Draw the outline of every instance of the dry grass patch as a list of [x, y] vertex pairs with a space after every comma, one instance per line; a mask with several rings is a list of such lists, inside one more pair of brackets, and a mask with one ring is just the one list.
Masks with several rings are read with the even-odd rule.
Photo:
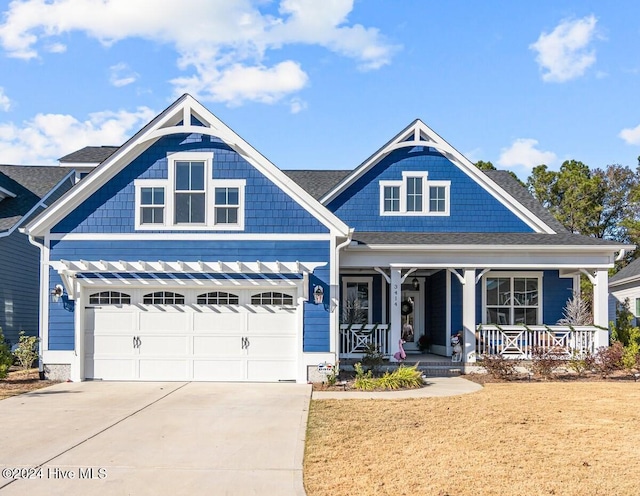
[[55, 381], [44, 380], [40, 380], [38, 369], [30, 369], [25, 371], [21, 370], [16, 370], [9, 372], [7, 378], [0, 380], [0, 400], [13, 396], [21, 394], [49, 386], [56, 383]]
[[488, 384], [478, 393], [454, 397], [405, 400], [313, 400], [310, 411], [304, 467], [304, 481], [308, 496], [373, 495], [432, 495], [436, 496], [533, 495], [583, 496], [598, 495], [637, 496], [640, 492], [640, 384], [631, 382], [583, 382], [573, 383]]

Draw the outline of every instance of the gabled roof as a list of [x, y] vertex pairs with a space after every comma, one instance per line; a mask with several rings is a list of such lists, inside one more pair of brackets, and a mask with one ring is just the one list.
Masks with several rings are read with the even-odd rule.
[[633, 261], [628, 265], [622, 269], [609, 279], [609, 285], [614, 286], [632, 282], [636, 281], [640, 281], [640, 258]]
[[87, 164], [98, 164], [110, 157], [113, 153], [120, 148], [117, 146], [87, 146], [83, 148], [66, 155], [58, 160], [60, 163], [71, 164], [71, 165], [80, 163]]
[[554, 229], [511, 195], [509, 191], [502, 187], [488, 176], [419, 119], [416, 119], [336, 185], [319, 200], [325, 205], [328, 204], [362, 176], [374, 167], [383, 159], [395, 150], [419, 146], [432, 148], [441, 154], [474, 180], [508, 209], [536, 232], [555, 233]]
[[339, 182], [352, 172], [351, 170], [284, 170], [283, 172], [316, 199], [320, 199], [324, 195]]
[[0, 190], [5, 190], [11, 192], [13, 196], [9, 195], [0, 202], [0, 232], [5, 232], [17, 227], [20, 223], [34, 208], [63, 182], [70, 174], [69, 170], [64, 169], [54, 166], [34, 166], [0, 165]]
[[184, 94], [102, 162], [96, 169], [75, 187], [64, 195], [53, 205], [26, 226], [27, 233], [36, 236], [44, 234], [129, 164], [134, 159], [164, 136], [180, 134], [202, 134], [219, 138], [275, 184], [290, 195], [304, 208], [337, 235], [348, 236], [349, 229], [339, 218], [319, 203], [310, 195], [190, 95]]

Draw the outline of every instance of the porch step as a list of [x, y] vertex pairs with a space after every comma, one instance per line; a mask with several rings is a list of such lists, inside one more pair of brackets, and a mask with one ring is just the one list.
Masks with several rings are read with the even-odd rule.
[[[464, 375], [464, 365], [457, 363], [453, 363], [449, 360], [425, 362], [412, 361], [409, 359], [402, 363], [386, 363], [379, 368], [382, 372], [395, 370], [401, 365], [411, 367], [418, 363], [418, 370], [422, 371], [423, 375], [430, 377], [450, 377]], [[352, 372], [354, 369], [353, 365], [357, 362], [352, 360], [342, 360], [340, 366], [342, 370]]]

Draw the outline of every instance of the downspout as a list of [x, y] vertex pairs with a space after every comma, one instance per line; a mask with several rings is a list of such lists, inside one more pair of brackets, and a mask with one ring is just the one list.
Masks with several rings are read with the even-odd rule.
[[[44, 312], [42, 311], [43, 303], [39, 297], [39, 306], [38, 310], [39, 314], [38, 345], [38, 361], [39, 379], [44, 381], [43, 349], [42, 328], [43, 324]], [[39, 276], [40, 282], [39, 286], [40, 297], [42, 297], [43, 292], [42, 290], [44, 281], [43, 280], [42, 259], [43, 261], [44, 244], [38, 243], [31, 235], [27, 235], [27, 238], [30, 244], [39, 248], [40, 252], [40, 265], [39, 269], [40, 277]]]
[[[346, 241], [343, 242], [336, 246], [335, 257], [335, 271], [333, 275], [334, 279], [333, 284], [336, 289], [336, 308], [339, 313], [340, 306], [339, 296], [339, 290], [340, 256], [340, 250], [351, 244], [354, 228], [350, 228], [347, 237]], [[336, 317], [337, 323], [335, 331], [336, 355], [336, 368], [339, 372], [340, 336], [340, 318], [338, 313]]]

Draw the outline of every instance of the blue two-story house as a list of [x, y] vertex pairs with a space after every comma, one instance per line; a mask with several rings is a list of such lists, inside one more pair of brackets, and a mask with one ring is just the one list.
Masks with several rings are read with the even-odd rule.
[[[464, 363], [472, 363], [480, 352], [526, 353], [531, 346], [513, 333], [524, 329], [539, 342], [562, 316], [563, 307], [584, 273], [594, 282], [594, 324], [607, 327], [607, 270], [628, 246], [568, 233], [505, 172], [483, 173], [418, 119], [352, 171], [281, 171], [189, 95], [184, 95], [103, 161], [63, 197], [27, 226], [26, 233], [42, 247], [42, 358], [45, 374], [78, 380], [308, 381], [310, 371], [322, 364], [361, 354], [367, 343], [373, 343], [392, 359], [402, 338], [409, 352], [428, 340], [431, 352], [451, 356], [450, 335], [462, 332]], [[580, 330], [580, 348], [606, 344], [606, 332], [594, 326]], [[563, 339], [560, 326], [552, 339]]]

